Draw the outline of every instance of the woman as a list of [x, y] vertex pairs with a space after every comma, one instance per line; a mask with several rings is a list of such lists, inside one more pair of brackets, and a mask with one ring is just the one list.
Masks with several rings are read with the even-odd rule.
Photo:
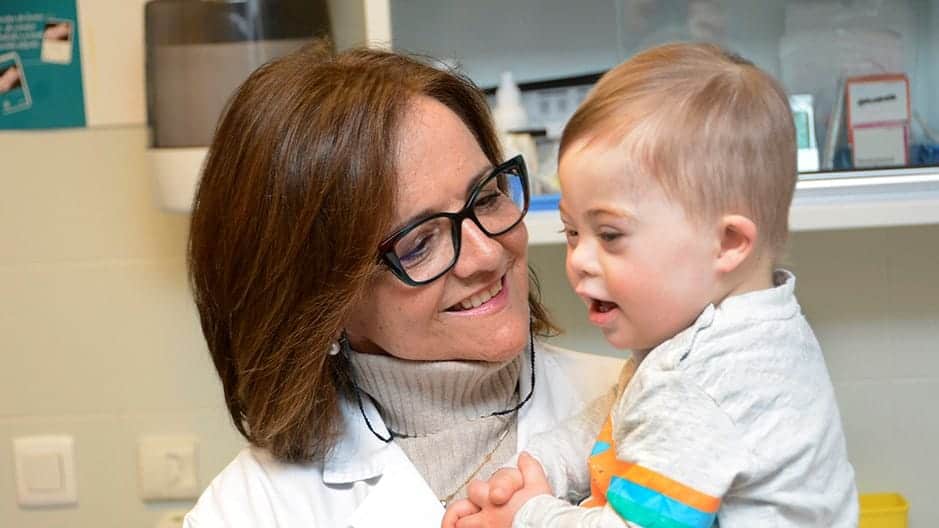
[[528, 196], [523, 162], [517, 158], [503, 163], [484, 99], [470, 82], [395, 53], [359, 49], [333, 56], [319, 44], [270, 63], [254, 73], [234, 95], [216, 131], [193, 210], [190, 245], [190, 274], [202, 325], [235, 425], [251, 444], [213, 482], [187, 517], [186, 526], [439, 526], [444, 504], [463, 495], [470, 479], [487, 477], [536, 433], [550, 428], [613, 385], [619, 362], [557, 350], [533, 340], [552, 329], [541, 304], [529, 291], [524, 217]]

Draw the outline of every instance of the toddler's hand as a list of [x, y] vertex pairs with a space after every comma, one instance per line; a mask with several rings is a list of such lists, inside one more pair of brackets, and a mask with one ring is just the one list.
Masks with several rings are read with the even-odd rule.
[[[492, 480], [488, 483], [477, 481], [472, 482], [469, 489], [469, 501], [472, 506], [462, 505], [453, 514], [448, 510], [444, 525], [445, 528], [492, 528], [511, 527], [515, 514], [531, 497], [552, 493], [541, 465], [527, 453], [522, 453], [519, 457], [517, 474], [509, 470], [494, 475], [500, 486], [506, 486], [497, 494], [508, 494], [503, 503], [498, 505], [492, 502], [493, 486], [497, 483]], [[453, 525], [445, 524], [453, 518]]]
[[489, 490], [488, 501], [497, 507], [506, 504], [518, 490], [522, 489], [524, 485], [524, 480], [521, 471], [516, 468], [502, 468], [492, 475], [489, 480]]
[[515, 499], [517, 495], [527, 495], [523, 500], [523, 503], [533, 496], [544, 494], [552, 495], [553, 493], [543, 468], [538, 461], [526, 452], [522, 452], [519, 456], [518, 463], [519, 470], [523, 478], [524, 484], [523, 489], [513, 495], [512, 499]]

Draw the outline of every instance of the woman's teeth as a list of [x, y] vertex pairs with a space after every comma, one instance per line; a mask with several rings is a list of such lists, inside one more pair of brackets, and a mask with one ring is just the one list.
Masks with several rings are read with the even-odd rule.
[[500, 280], [487, 290], [474, 295], [460, 302], [454, 308], [458, 310], [468, 310], [479, 306], [487, 302], [502, 291], [502, 283]]

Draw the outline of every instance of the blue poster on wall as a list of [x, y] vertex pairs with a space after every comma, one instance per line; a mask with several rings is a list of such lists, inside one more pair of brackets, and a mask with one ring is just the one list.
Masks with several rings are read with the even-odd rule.
[[86, 125], [76, 0], [1, 0], [0, 5], [0, 129], [37, 129], [67, 127], [82, 127]]

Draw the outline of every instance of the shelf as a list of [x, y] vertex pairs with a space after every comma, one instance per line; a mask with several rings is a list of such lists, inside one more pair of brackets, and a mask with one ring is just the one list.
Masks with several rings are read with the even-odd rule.
[[[798, 183], [790, 216], [791, 231], [831, 230], [931, 224], [939, 223], [939, 167], [808, 174]], [[160, 203], [166, 210], [177, 212], [189, 212], [201, 165], [204, 159], [206, 148], [187, 149], [149, 149], [148, 155]], [[557, 210], [529, 212], [525, 220], [529, 231], [529, 243], [534, 245], [563, 243], [562, 227]]]
[[[932, 224], [939, 223], [939, 167], [879, 170], [804, 175], [797, 185], [790, 216], [791, 232]], [[539, 245], [564, 243], [564, 236], [560, 233], [562, 226], [557, 211], [530, 212], [526, 219], [530, 244]]]

